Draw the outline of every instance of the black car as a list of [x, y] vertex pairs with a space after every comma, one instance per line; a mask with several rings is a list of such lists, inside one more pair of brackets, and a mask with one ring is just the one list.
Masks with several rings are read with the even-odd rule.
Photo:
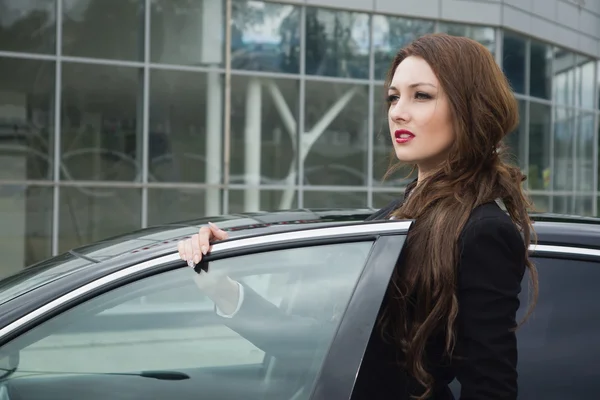
[[[371, 334], [379, 334], [374, 328], [384, 293], [403, 246], [412, 221], [363, 222], [373, 210], [303, 210], [295, 211], [233, 215], [209, 219], [230, 233], [231, 239], [217, 244], [195, 271], [178, 258], [176, 242], [195, 233], [207, 219], [150, 228], [73, 250], [28, 268], [0, 282], [0, 400], [163, 399], [326, 400], [351, 399], [355, 379], [370, 372], [360, 368]], [[600, 296], [597, 289], [600, 278], [600, 219], [539, 215], [534, 218], [539, 243], [531, 248], [540, 276], [540, 299], [534, 314], [518, 331], [520, 399], [591, 399], [600, 394]], [[294, 325], [281, 323], [264, 314], [249, 322], [254, 337], [244, 337], [228, 326], [228, 319], [220, 316], [197, 284], [202, 269], [238, 280], [270, 302], [280, 312], [320, 319], [328, 328], [314, 331], [316, 338], [308, 348]], [[528, 281], [523, 282], [521, 317], [527, 307]], [[261, 347], [256, 345], [268, 340], [282, 345]], [[263, 351], [278, 348], [277, 354]]]

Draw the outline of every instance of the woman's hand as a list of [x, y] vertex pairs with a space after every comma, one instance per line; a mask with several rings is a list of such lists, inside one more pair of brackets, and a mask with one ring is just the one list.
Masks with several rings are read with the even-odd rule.
[[[196, 286], [210, 298], [220, 310], [226, 314], [232, 314], [238, 305], [239, 299], [239, 284], [231, 279], [226, 275], [220, 272], [208, 269], [205, 271], [200, 271], [194, 278]], [[210, 244], [216, 240], [224, 240], [229, 238], [228, 234], [213, 224], [209, 222], [208, 226], [200, 228], [199, 233], [194, 235], [189, 239], [178, 242], [178, 250], [181, 259], [187, 262], [190, 267], [194, 268], [210, 250]]]
[[206, 255], [210, 250], [211, 242], [218, 240], [224, 240], [229, 238], [228, 234], [209, 221], [208, 225], [200, 228], [199, 233], [194, 235], [189, 239], [178, 242], [178, 250], [181, 259], [187, 262], [190, 267], [193, 267], [199, 263], [204, 255]]

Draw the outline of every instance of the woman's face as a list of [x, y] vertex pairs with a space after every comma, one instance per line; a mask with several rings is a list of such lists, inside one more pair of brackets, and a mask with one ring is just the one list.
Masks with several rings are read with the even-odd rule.
[[417, 165], [420, 177], [439, 166], [445, 159], [455, 137], [452, 126], [452, 120], [449, 102], [438, 80], [428, 63], [420, 57], [410, 56], [403, 60], [397, 67], [388, 91], [389, 106], [388, 115], [390, 132], [396, 155], [400, 161]]

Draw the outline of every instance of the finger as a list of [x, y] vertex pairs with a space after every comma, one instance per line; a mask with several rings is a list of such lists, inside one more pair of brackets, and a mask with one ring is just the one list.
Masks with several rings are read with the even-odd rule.
[[188, 261], [188, 265], [190, 265], [190, 267], [193, 267], [193, 254], [192, 241], [188, 239], [185, 243], [185, 248], [186, 260]]
[[177, 245], [177, 247], [179, 255], [182, 260], [185, 260], [185, 246], [184, 241], [179, 241]]
[[207, 251], [208, 252], [210, 240], [212, 233], [209, 227], [203, 226], [205, 227], [200, 228], [198, 236], [198, 241], [201, 254], [206, 255]]
[[219, 240], [225, 240], [229, 238], [228, 234], [226, 232], [219, 228], [214, 224], [210, 222], [209, 221], [209, 226], [214, 237]]
[[192, 236], [191, 241], [193, 253], [193, 260], [194, 264], [198, 264], [202, 258], [201, 253], [199, 240], [199, 236], [200, 235], [196, 234]]

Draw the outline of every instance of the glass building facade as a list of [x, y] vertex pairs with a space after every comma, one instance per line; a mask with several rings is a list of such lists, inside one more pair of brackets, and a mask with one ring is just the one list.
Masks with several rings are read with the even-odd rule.
[[442, 32], [471, 37], [485, 45], [504, 69], [520, 102], [521, 124], [507, 139], [517, 162], [528, 175], [528, 185], [538, 210], [588, 215], [598, 214], [598, 60], [500, 28], [273, 2], [233, 0], [0, 0], [0, 252], [3, 258], [0, 275], [83, 244], [147, 226], [215, 214], [308, 207], [380, 207], [401, 193], [408, 180], [402, 172], [381, 181], [390, 163], [391, 149], [385, 116], [383, 78], [393, 56], [399, 47], [428, 32]]

